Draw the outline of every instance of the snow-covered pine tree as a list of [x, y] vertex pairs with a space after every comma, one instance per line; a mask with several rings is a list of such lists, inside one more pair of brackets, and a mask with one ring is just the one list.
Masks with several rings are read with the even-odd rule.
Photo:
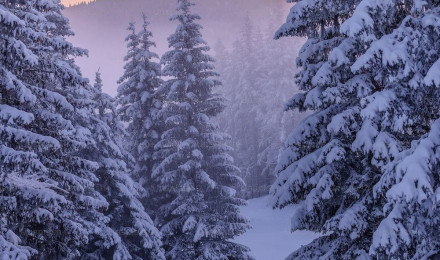
[[157, 92], [165, 97], [164, 108], [158, 113], [165, 123], [165, 130], [156, 146], [155, 158], [159, 163], [155, 166], [152, 177], [153, 184], [157, 189], [152, 191], [152, 196], [161, 199], [161, 206], [157, 209], [156, 220], [163, 234], [163, 240], [167, 258], [172, 259], [251, 259], [247, 247], [229, 241], [234, 237], [246, 231], [249, 227], [247, 219], [239, 214], [239, 206], [244, 204], [244, 201], [235, 197], [234, 186], [242, 184], [241, 179], [236, 176], [237, 168], [232, 165], [232, 159], [227, 153], [229, 149], [225, 144], [224, 136], [212, 122], [212, 118], [223, 110], [223, 100], [213, 93], [213, 88], [221, 84], [213, 78], [217, 75], [214, 71], [213, 59], [206, 53], [209, 49], [200, 32], [201, 27], [197, 22], [201, 16], [192, 13], [190, 9], [193, 4], [188, 0], [178, 0], [177, 13], [170, 20], [178, 22], [177, 30], [168, 39], [171, 50], [163, 55], [162, 60], [164, 65], [163, 74], [169, 78]]
[[[0, 42], [1, 55], [0, 70], [0, 130], [1, 150], [0, 154], [1, 166], [0, 198], [1, 212], [1, 253], [2, 257], [25, 259], [34, 254], [33, 258], [44, 259], [70, 259], [78, 257], [81, 251], [88, 242], [89, 235], [99, 223], [95, 219], [90, 217], [107, 208], [108, 202], [94, 189], [94, 183], [97, 179], [94, 173], [98, 166], [96, 162], [85, 159], [79, 151], [94, 143], [90, 130], [81, 125], [88, 117], [88, 112], [82, 104], [87, 102], [87, 91], [81, 89], [88, 83], [86, 79], [82, 78], [72, 58], [86, 54], [84, 50], [74, 47], [64, 39], [72, 34], [67, 19], [61, 14], [62, 6], [58, 0], [40, 1], [11, 0], [0, 2], [1, 29]], [[30, 247], [18, 247], [19, 243]]]
[[364, 123], [353, 146], [367, 155], [370, 163], [381, 170], [381, 177], [372, 189], [375, 202], [380, 201], [381, 208], [379, 225], [374, 231], [369, 252], [372, 258], [385, 259], [435, 259], [440, 256], [439, 218], [440, 206], [438, 198], [440, 181], [438, 177], [440, 163], [439, 106], [440, 23], [440, 10], [439, 3], [434, 1], [387, 1], [378, 3], [362, 0], [352, 17], [342, 27], [343, 32], [369, 47], [363, 55], [359, 57], [352, 67], [352, 71], [359, 75], [368, 75], [373, 83], [364, 85], [373, 91], [362, 97], [360, 116]]
[[[218, 120], [221, 128], [232, 136], [231, 145], [234, 149], [232, 153], [246, 183], [246, 190], [240, 192], [243, 197], [250, 198], [266, 195], [275, 178], [273, 173], [283, 144], [286, 130], [290, 130], [299, 120], [302, 115], [291, 111], [284, 113], [280, 103], [286, 102], [285, 94], [294, 92], [296, 88], [292, 79], [294, 75], [294, 68], [290, 65], [299, 49], [295, 39], [285, 39], [281, 41], [275, 41], [268, 32], [263, 35], [248, 17], [245, 21], [241, 35], [235, 43], [231, 53], [226, 53], [220, 48], [216, 48], [217, 61], [216, 65], [219, 69], [224, 85], [220, 92], [227, 98], [227, 107]], [[274, 30], [274, 21], [267, 30]]]
[[[16, 135], [11, 133], [33, 134], [30, 126], [36, 118], [31, 112], [37, 101], [36, 96], [31, 91], [16, 75], [22, 70], [36, 63], [36, 57], [19, 38], [30, 38], [35, 32], [28, 29], [23, 15], [25, 11], [20, 9], [17, 2], [6, 6], [3, 2], [0, 6], [0, 50], [1, 54], [0, 73], [0, 131], [1, 135], [0, 148], [0, 227], [0, 256], [4, 258], [15, 259], [19, 258], [26, 259], [30, 258], [31, 254], [37, 254], [34, 249], [18, 245], [23, 243], [17, 235], [20, 231], [14, 227], [17, 223], [14, 219], [23, 213], [10, 217], [16, 210], [18, 201], [16, 197], [21, 197], [15, 190], [26, 186], [26, 182], [32, 182], [36, 191], [40, 194], [46, 192], [55, 196], [55, 191], [50, 190], [48, 186], [32, 177], [21, 177], [20, 172], [30, 172], [44, 174], [46, 170], [35, 153], [24, 149], [20, 149], [19, 144], [11, 138]], [[33, 140], [42, 142], [46, 139], [40, 135], [33, 135]], [[42, 144], [40, 149], [48, 149], [51, 145], [47, 142]], [[23, 46], [14, 50], [12, 46]], [[24, 188], [21, 192], [27, 192]], [[31, 143], [31, 138], [27, 138]], [[23, 160], [27, 164], [22, 164]]]
[[228, 98], [226, 109], [220, 116], [219, 120], [221, 128], [231, 136], [232, 140], [231, 145], [233, 149], [232, 154], [236, 164], [240, 169], [242, 177], [247, 185], [245, 190], [239, 192], [241, 196], [248, 197], [253, 197], [257, 187], [256, 183], [259, 175], [259, 170], [256, 163], [258, 160], [258, 136], [260, 127], [257, 117], [258, 92], [256, 88], [256, 83], [258, 75], [257, 70], [258, 52], [256, 46], [256, 28], [249, 17], [246, 17], [245, 21], [241, 30], [241, 36], [234, 42], [228, 67], [221, 69], [225, 74], [221, 75], [224, 80], [224, 88], [221, 93]]
[[288, 140], [288, 146], [278, 165], [279, 177], [272, 189], [275, 207], [283, 207], [289, 204], [300, 204], [292, 220], [292, 230], [305, 229], [329, 233], [291, 255], [289, 259], [315, 259], [321, 257], [328, 259], [423, 259], [438, 255], [438, 180], [437, 175], [439, 163], [438, 102], [439, 26], [438, 22], [439, 12], [438, 3], [427, 1], [385, 1], [363, 0], [359, 1], [299, 1], [292, 9], [286, 24], [278, 31], [277, 37], [292, 35], [309, 37], [297, 61], [302, 70], [298, 75], [297, 82], [304, 92], [295, 96], [287, 106], [294, 108], [315, 110], [314, 114], [305, 119]]
[[[229, 65], [231, 57], [231, 56], [230, 52], [226, 49], [225, 45], [221, 39], [218, 39], [216, 43], [213, 48], [214, 53], [215, 51], [215, 55], [214, 57], [216, 61], [216, 68], [220, 76], [227, 74], [227, 69]], [[222, 95], [221, 91], [219, 94]]]
[[353, 259], [368, 255], [368, 246], [371, 241], [371, 233], [374, 228], [374, 213], [381, 208], [372, 204], [372, 187], [377, 179], [379, 171], [368, 162], [362, 153], [351, 148], [362, 123], [359, 118], [360, 96], [364, 93], [362, 88], [370, 82], [369, 77], [354, 76], [350, 67], [363, 50], [352, 38], [347, 37], [340, 32], [340, 24], [350, 17], [359, 1], [329, 1], [313, 0], [311, 1], [299, 1], [293, 6], [286, 22], [277, 32], [276, 37], [291, 36], [308, 37], [297, 59], [297, 64], [300, 68], [296, 82], [303, 93], [296, 94], [287, 104], [287, 108], [313, 111], [315, 112], [303, 120], [287, 140], [287, 148], [282, 154], [277, 166], [278, 178], [271, 190], [274, 206], [282, 208], [290, 204], [299, 204], [292, 219], [292, 231], [303, 229], [330, 234], [317, 239], [294, 253], [287, 259], [317, 259], [321, 257], [328, 259]]
[[265, 30], [266, 33], [260, 38], [257, 37], [257, 41], [261, 42], [258, 52], [257, 78], [255, 85], [258, 94], [257, 103], [253, 105], [257, 111], [256, 118], [259, 126], [258, 133], [258, 159], [257, 164], [258, 170], [257, 175], [252, 177], [258, 180], [256, 186], [260, 196], [268, 193], [270, 186], [275, 180], [274, 170], [278, 161], [278, 157], [284, 147], [284, 142], [286, 138], [286, 132], [296, 126], [304, 115], [294, 111], [283, 111], [281, 104], [287, 102], [286, 95], [288, 93], [298, 92], [293, 80], [296, 69], [292, 66], [292, 62], [296, 56], [300, 45], [303, 41], [298, 38], [290, 39], [274, 40], [272, 33], [275, 25], [271, 24]]
[[154, 226], [153, 222], [138, 199], [142, 193], [143, 189], [139, 184], [133, 181], [129, 174], [134, 163], [134, 159], [123, 147], [123, 139], [127, 134], [119, 119], [113, 98], [102, 92], [102, 85], [101, 74], [97, 71], [94, 87], [90, 92], [94, 95], [92, 107], [94, 112], [90, 122], [91, 129], [96, 142], [94, 146], [89, 146], [85, 152], [90, 159], [99, 163], [99, 168], [96, 174], [99, 181], [95, 188], [109, 201], [109, 206], [101, 217], [103, 224], [96, 229], [86, 251], [82, 254], [84, 259], [165, 259], [161, 246], [161, 234]]
[[[145, 188], [148, 194], [150, 181], [149, 181], [153, 166], [153, 159], [154, 145], [159, 141], [161, 132], [160, 131], [161, 127], [156, 119], [158, 111], [162, 108], [162, 103], [155, 93], [158, 88], [162, 83], [161, 77], [161, 65], [154, 60], [159, 60], [159, 56], [150, 50], [156, 44], [151, 41], [152, 34], [148, 29], [148, 24], [147, 17], [143, 14], [143, 26], [139, 33], [136, 33], [134, 23], [130, 23], [128, 29], [130, 33], [126, 38], [128, 50], [125, 60], [124, 73], [119, 82], [117, 102], [120, 106], [119, 111], [122, 121], [129, 124], [127, 129], [129, 138], [128, 147], [135, 160], [135, 166], [133, 172], [133, 177]], [[153, 198], [144, 194], [142, 195], [149, 201], [145, 201], [144, 206], [148, 208], [154, 203]]]

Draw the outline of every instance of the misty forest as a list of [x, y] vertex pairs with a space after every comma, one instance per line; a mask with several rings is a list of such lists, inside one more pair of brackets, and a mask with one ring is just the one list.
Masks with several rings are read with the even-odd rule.
[[440, 2], [436, 0], [99, 0], [85, 2], [74, 0], [0, 0], [0, 260], [56, 260], [60, 259], [115, 260], [307, 260], [440, 259]]

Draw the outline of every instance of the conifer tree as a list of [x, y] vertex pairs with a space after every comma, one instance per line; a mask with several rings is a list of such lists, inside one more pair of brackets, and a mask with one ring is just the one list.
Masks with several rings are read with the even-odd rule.
[[245, 204], [243, 200], [236, 198], [233, 187], [242, 183], [241, 179], [236, 176], [237, 168], [233, 166], [231, 157], [227, 153], [229, 149], [225, 144], [224, 136], [212, 122], [212, 118], [224, 109], [223, 100], [213, 93], [213, 88], [220, 85], [215, 76], [212, 58], [206, 53], [209, 49], [200, 32], [201, 27], [197, 22], [201, 16], [192, 13], [190, 9], [193, 4], [187, 0], [178, 0], [177, 13], [170, 20], [178, 22], [177, 30], [168, 39], [171, 50], [163, 55], [162, 62], [164, 64], [163, 75], [170, 78], [161, 86], [158, 93], [165, 98], [164, 106], [159, 113], [160, 118], [165, 122], [164, 131], [159, 142], [155, 146], [155, 158], [158, 162], [153, 171], [152, 180], [155, 188], [152, 195], [160, 199], [160, 206], [157, 210], [156, 220], [163, 234], [164, 248], [168, 259], [250, 259], [247, 247], [231, 242], [230, 239], [246, 231], [249, 227], [247, 219], [239, 214], [239, 206]]
[[161, 248], [160, 233], [155, 226], [139, 200], [143, 190], [139, 184], [133, 181], [129, 174], [135, 161], [123, 147], [123, 139], [127, 134], [123, 126], [119, 120], [113, 98], [106, 94], [102, 93], [102, 84], [101, 75], [97, 71], [94, 85], [90, 92], [94, 95], [92, 105], [94, 113], [91, 118], [90, 125], [96, 144], [85, 151], [90, 159], [99, 163], [99, 168], [96, 174], [99, 181], [96, 188], [109, 202], [109, 206], [101, 218], [103, 225], [96, 229], [86, 251], [84, 253], [84, 258], [91, 259], [165, 259]]
[[[439, 5], [434, 1], [415, 1], [373, 3], [364, 0], [358, 5], [353, 16], [342, 28], [346, 34], [356, 39], [362, 44], [369, 44], [369, 48], [353, 63], [352, 70], [357, 75], [368, 75], [372, 81], [368, 87], [374, 91], [361, 100], [362, 109], [360, 115], [364, 122], [362, 129], [358, 134], [356, 145], [372, 158], [370, 163], [381, 170], [381, 177], [373, 188], [374, 200], [382, 202], [379, 225], [374, 231], [369, 252], [372, 258], [419, 259], [435, 258], [440, 255], [439, 244], [439, 203], [437, 198], [439, 181], [437, 177], [440, 157], [438, 152], [439, 138], [439, 76], [439, 26], [438, 21], [440, 13]], [[374, 28], [379, 24], [388, 30]], [[368, 20], [361, 22], [360, 16], [365, 16]], [[369, 135], [362, 137], [367, 131]]]
[[[157, 114], [162, 106], [161, 100], [157, 97], [156, 92], [162, 82], [161, 77], [161, 65], [154, 59], [160, 59], [158, 55], [150, 50], [156, 44], [151, 41], [152, 34], [148, 29], [149, 22], [147, 21], [147, 17], [143, 14], [143, 25], [140, 32], [136, 33], [134, 23], [130, 23], [129, 28], [130, 33], [126, 38], [128, 50], [125, 60], [126, 61], [124, 74], [119, 81], [118, 95], [117, 102], [120, 106], [119, 111], [122, 120], [129, 124], [127, 130], [130, 141], [128, 145], [130, 153], [134, 156], [135, 164], [133, 172], [133, 177], [140, 182], [148, 193], [149, 187], [149, 181], [153, 165], [153, 158], [154, 146], [160, 138], [160, 124], [156, 121]], [[143, 197], [149, 197], [144, 205], [149, 208], [153, 201], [151, 197], [143, 193]]]
[[[287, 128], [289, 132], [302, 116], [291, 111], [283, 113], [283, 108], [280, 103], [286, 102], [285, 94], [295, 92], [296, 88], [292, 79], [294, 75], [294, 68], [289, 68], [296, 54], [297, 48], [296, 40], [275, 41], [268, 33], [262, 34], [258, 28], [247, 18], [243, 26], [241, 35], [234, 44], [231, 53], [226, 53], [220, 49], [216, 49], [216, 59], [222, 62], [217, 62], [224, 85], [221, 92], [227, 99], [227, 106], [224, 112], [220, 115], [218, 120], [221, 128], [231, 136], [231, 145], [234, 149], [232, 154], [239, 168], [247, 188], [239, 194], [248, 198], [260, 197], [268, 194], [270, 186], [275, 179], [274, 171], [280, 152], [284, 146], [285, 135]], [[266, 31], [273, 30], [272, 26]]]
[[[1, 226], [2, 256], [24, 259], [29, 258], [32, 253], [39, 259], [71, 259], [77, 257], [88, 242], [89, 236], [100, 223], [95, 217], [109, 205], [95, 189], [97, 163], [84, 158], [81, 150], [94, 143], [91, 133], [84, 125], [89, 115], [85, 105], [89, 93], [84, 88], [88, 81], [82, 77], [72, 58], [83, 55], [87, 52], [71, 45], [65, 38], [72, 35], [67, 19], [61, 13], [62, 5], [57, 1], [30, 1], [12, 0], [1, 2], [1, 25], [0, 46], [2, 55], [0, 64], [1, 122], [0, 127], [1, 149], [1, 180], [0, 184]], [[20, 249], [16, 254], [9, 250]], [[18, 247], [19, 243], [28, 247]]]
[[438, 4], [430, 1], [381, 1], [364, 0], [360, 1], [299, 1], [292, 9], [287, 21], [277, 33], [277, 37], [296, 35], [309, 37], [297, 61], [302, 70], [297, 76], [297, 82], [304, 93], [298, 94], [287, 105], [292, 108], [315, 110], [314, 114], [305, 119], [288, 140], [289, 145], [278, 164], [279, 177], [271, 189], [275, 207], [283, 207], [290, 204], [299, 204], [292, 220], [292, 230], [307, 229], [328, 234], [295, 252], [288, 259], [315, 259], [320, 257], [328, 259], [423, 259], [438, 255], [438, 209], [436, 197], [438, 157], [437, 151], [438, 143], [438, 78], [433, 71], [438, 71], [438, 25], [434, 21], [439, 18]]
[[292, 231], [304, 229], [319, 232], [329, 232], [329, 234], [314, 241], [291, 255], [288, 259], [316, 259], [321, 257], [329, 259], [354, 259], [368, 256], [369, 233], [373, 227], [367, 224], [368, 213], [380, 209], [373, 205], [365, 206], [371, 199], [371, 189], [365, 188], [373, 185], [376, 172], [364, 159], [363, 155], [352, 150], [351, 145], [359, 128], [359, 122], [356, 114], [359, 110], [357, 89], [362, 87], [365, 78], [354, 78], [350, 66], [362, 50], [356, 49], [354, 41], [344, 36], [340, 31], [340, 23], [348, 19], [359, 1], [329, 1], [325, 2], [317, 0], [310, 3], [301, 0], [292, 8], [288, 19], [276, 34], [277, 37], [288, 36], [308, 37], [297, 59], [297, 64], [300, 70], [296, 77], [296, 82], [303, 93], [296, 94], [286, 106], [291, 109], [308, 110], [315, 112], [302, 121], [287, 140], [288, 146], [281, 156], [277, 166], [278, 178], [271, 190], [274, 206], [281, 208], [291, 204], [300, 204], [292, 217]]
[[[216, 68], [218, 72], [221, 79], [227, 74], [228, 74], [228, 70], [230, 62], [231, 56], [230, 52], [226, 49], [225, 45], [221, 39], [218, 39], [216, 43], [213, 48], [214, 53], [215, 51], [215, 55], [214, 57], [216, 61]], [[218, 91], [220, 95], [224, 95], [224, 94], [221, 89], [216, 91]]]
[[241, 32], [242, 36], [238, 40], [234, 42], [229, 68], [223, 69], [227, 74], [222, 76], [225, 80], [225, 87], [223, 91], [225, 96], [229, 97], [228, 105], [219, 120], [224, 131], [231, 135], [232, 140], [231, 145], [233, 148], [232, 154], [238, 167], [240, 168], [241, 176], [245, 181], [247, 185], [246, 190], [239, 192], [245, 197], [253, 196], [253, 192], [247, 192], [256, 188], [255, 182], [259, 174], [257, 165], [258, 157], [258, 138], [260, 126], [257, 117], [258, 110], [257, 106], [258, 92], [256, 85], [258, 75], [257, 68], [257, 63], [258, 57], [257, 52], [256, 27], [247, 16]]
[[[23, 15], [25, 11], [18, 7], [18, 3], [13, 3], [6, 5], [2, 3], [0, 7], [1, 12], [0, 27], [0, 50], [2, 54], [0, 66], [0, 120], [1, 145], [0, 156], [1, 161], [0, 168], [0, 183], [1, 187], [0, 202], [1, 211], [0, 222], [0, 256], [3, 258], [7, 257], [13, 259], [19, 258], [26, 259], [38, 252], [34, 249], [20, 245], [24, 244], [21, 238], [17, 235], [20, 231], [13, 227], [15, 220], [9, 216], [17, 209], [17, 201], [15, 189], [25, 185], [26, 178], [20, 177], [20, 172], [35, 172], [39, 171], [42, 175], [46, 170], [42, 163], [34, 152], [21, 149], [14, 139], [15, 133], [33, 133], [29, 130], [29, 125], [35, 120], [35, 116], [30, 112], [37, 102], [37, 98], [31, 91], [16, 75], [20, 70], [35, 64], [36, 56], [31, 54], [29, 47], [23, 44], [18, 38], [28, 38], [35, 32], [28, 30]], [[52, 195], [56, 194], [41, 182], [34, 182], [36, 192], [47, 192]], [[43, 141], [45, 137], [34, 135], [34, 141]], [[13, 51], [12, 46], [22, 44], [22, 48], [18, 48]], [[44, 147], [49, 150], [50, 144], [45, 143]], [[26, 162], [26, 165], [21, 166], [21, 162]], [[38, 179], [30, 177], [31, 181]], [[28, 142], [33, 141], [28, 138]]]
[[268, 32], [256, 40], [261, 43], [257, 51], [258, 62], [256, 67], [257, 77], [255, 85], [258, 95], [256, 104], [252, 105], [257, 112], [255, 120], [258, 122], [257, 137], [257, 159], [256, 163], [257, 169], [253, 176], [248, 177], [254, 179], [254, 186], [258, 193], [253, 196], [260, 196], [268, 194], [270, 186], [275, 180], [274, 172], [278, 159], [278, 157], [284, 147], [284, 143], [286, 138], [286, 132], [292, 130], [304, 116], [299, 113], [291, 111], [284, 111], [280, 104], [287, 101], [286, 97], [286, 93], [295, 93], [297, 89], [293, 81], [295, 70], [291, 65], [294, 58], [298, 51], [296, 40], [283, 40], [275, 41], [269, 31], [273, 31], [272, 25], [264, 31]]

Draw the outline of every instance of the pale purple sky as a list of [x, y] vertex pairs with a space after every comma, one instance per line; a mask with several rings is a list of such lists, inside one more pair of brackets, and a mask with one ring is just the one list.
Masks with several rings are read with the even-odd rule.
[[[102, 74], [104, 82], [104, 91], [112, 95], [116, 95], [117, 81], [122, 74], [124, 65], [123, 58], [127, 52], [124, 40], [127, 34], [126, 28], [130, 21], [136, 21], [138, 28], [141, 23], [140, 19], [142, 12], [146, 13], [152, 23], [150, 27], [154, 35], [153, 40], [157, 43], [157, 47], [152, 50], [160, 54], [164, 53], [168, 48], [167, 38], [175, 29], [176, 24], [169, 21], [169, 17], [174, 13], [174, 5], [178, 0], [98, 0], [98, 2], [85, 6], [79, 6], [65, 9], [65, 13], [69, 19], [76, 36], [70, 39], [75, 45], [89, 50], [89, 58], [77, 58], [77, 63], [86, 77], [93, 81], [95, 72], [99, 69]], [[291, 5], [285, 0], [231, 0], [227, 1], [207, 0], [193, 0], [198, 5], [193, 9], [202, 16], [202, 21], [204, 38], [212, 47], [219, 38], [228, 46], [239, 36], [244, 21], [247, 15], [252, 19], [253, 23], [258, 24], [261, 30], [265, 30], [265, 34], [272, 36], [285, 18]], [[87, 0], [61, 0], [66, 6]], [[272, 22], [273, 29], [267, 32], [267, 26]]]

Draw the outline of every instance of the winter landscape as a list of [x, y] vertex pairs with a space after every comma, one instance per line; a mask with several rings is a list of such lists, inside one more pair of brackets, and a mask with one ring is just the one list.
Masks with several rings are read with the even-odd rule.
[[0, 260], [56, 260], [61, 259], [108, 260], [307, 260], [440, 259], [440, 2], [435, 0], [252, 0], [0, 0]]

